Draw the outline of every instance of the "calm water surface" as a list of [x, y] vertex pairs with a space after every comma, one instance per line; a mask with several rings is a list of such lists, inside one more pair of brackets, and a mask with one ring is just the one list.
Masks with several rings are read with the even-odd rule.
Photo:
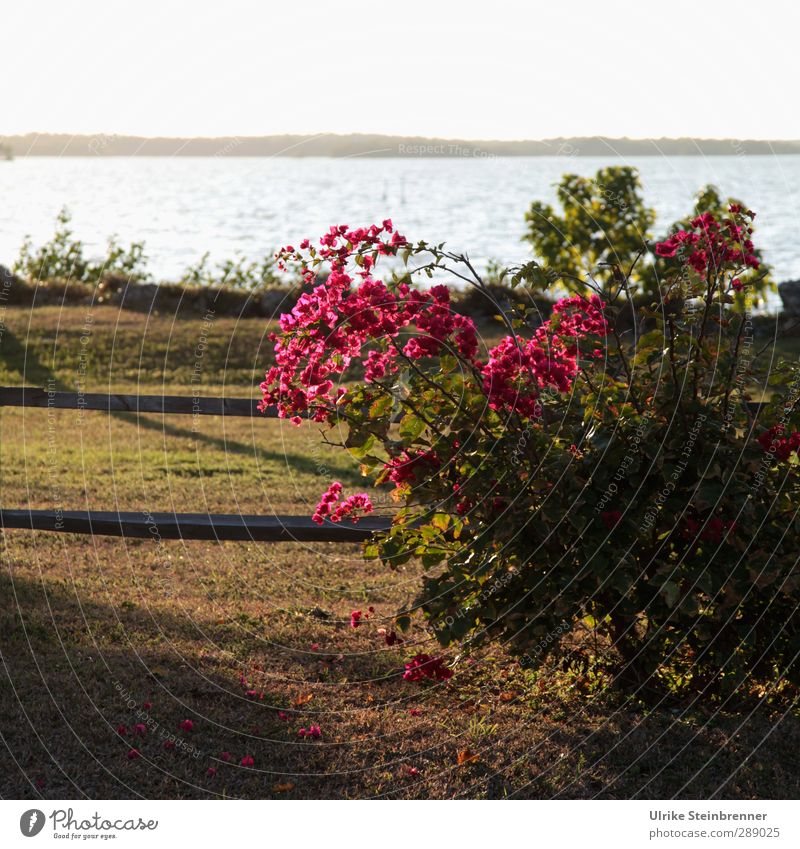
[[[280, 245], [323, 232], [331, 223], [366, 224], [391, 216], [400, 230], [412, 240], [446, 241], [452, 249], [465, 250], [481, 265], [492, 257], [508, 264], [530, 257], [523, 242], [524, 214], [532, 199], [555, 200], [553, 185], [566, 170], [587, 175], [622, 159], [554, 157], [442, 159], [276, 158], [21, 158], [0, 164], [0, 264], [12, 264], [26, 233], [38, 242], [52, 235], [54, 217], [64, 204], [72, 211], [75, 232], [93, 251], [101, 249], [108, 235], [115, 233], [124, 241], [145, 240], [151, 273], [158, 279], [174, 279], [207, 250], [215, 260], [239, 254], [256, 258]], [[714, 182], [724, 194], [738, 196], [759, 212], [757, 239], [776, 270], [778, 280], [800, 277], [800, 156], [644, 158], [624, 160], [640, 169], [646, 199], [658, 213], [657, 232], [688, 212], [698, 187]]]

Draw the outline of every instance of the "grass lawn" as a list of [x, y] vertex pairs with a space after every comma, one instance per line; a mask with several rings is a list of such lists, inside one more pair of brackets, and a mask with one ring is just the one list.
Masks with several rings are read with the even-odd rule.
[[[426, 686], [402, 681], [403, 664], [414, 652], [434, 650], [419, 622], [404, 645], [388, 648], [378, 632], [397, 609], [412, 603], [421, 570], [413, 565], [393, 572], [361, 559], [357, 546], [154, 541], [10, 531], [3, 535], [0, 599], [0, 794], [3, 798], [410, 797], [796, 798], [800, 793], [800, 720], [785, 705], [756, 698], [738, 705], [664, 704], [654, 708], [602, 690], [586, 677], [525, 672], [498, 646], [455, 661], [455, 675], [448, 683]], [[204, 418], [194, 433], [190, 418], [2, 408], [0, 420], [0, 500], [3, 506], [308, 514], [331, 479], [358, 486], [358, 464], [322, 445], [315, 427], [294, 428], [278, 421]], [[219, 318], [208, 328], [201, 320], [76, 307], [7, 310], [0, 354], [0, 383], [42, 385], [51, 377], [58, 387], [132, 392], [188, 394], [198, 361], [203, 394], [254, 395], [267, 353], [264, 321]], [[366, 625], [352, 630], [349, 612], [375, 608]], [[298, 737], [299, 728], [320, 725], [321, 739]], [[138, 723], [146, 733], [129, 735]]]

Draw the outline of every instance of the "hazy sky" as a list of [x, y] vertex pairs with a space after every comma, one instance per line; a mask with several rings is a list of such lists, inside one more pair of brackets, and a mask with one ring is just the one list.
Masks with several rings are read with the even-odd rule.
[[3, 4], [0, 99], [0, 135], [31, 131], [157, 135], [257, 135], [287, 132], [368, 132], [507, 139], [564, 135], [693, 136], [748, 138], [800, 138], [798, 39], [800, 7], [794, 0], [637, 0], [546, 0], [542, 2], [422, 0], [355, 2], [327, 0], [225, 0], [221, 2], [19, 0]]

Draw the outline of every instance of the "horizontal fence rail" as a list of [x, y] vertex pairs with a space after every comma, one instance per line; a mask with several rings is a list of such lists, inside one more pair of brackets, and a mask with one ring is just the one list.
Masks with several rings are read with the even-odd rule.
[[291, 542], [359, 542], [369, 539], [373, 533], [388, 530], [392, 521], [387, 517], [370, 516], [359, 519], [357, 523], [347, 520], [335, 524], [326, 520], [321, 526], [305, 516], [263, 516], [259, 515], [144, 512], [27, 510], [3, 509], [0, 513], [0, 526], [4, 529], [22, 529], [131, 538], [236, 541]]
[[[374, 533], [387, 530], [391, 525], [391, 518], [371, 516], [360, 519], [358, 523], [347, 520], [337, 525], [326, 520], [321, 526], [304, 516], [271, 516], [226, 514], [32, 510], [0, 509], [0, 526], [4, 529], [24, 529], [121, 537], [199, 540], [230, 540], [276, 542], [357, 542], [366, 540]], [[119, 412], [277, 418], [277, 410], [273, 407], [259, 412], [257, 399], [197, 396], [136, 395], [68, 392], [29, 387], [0, 387], [0, 406], [89, 410]], [[763, 404], [750, 402], [748, 406], [752, 415], [757, 415]]]
[[[237, 541], [290, 542], [359, 542], [369, 539], [373, 533], [386, 530], [391, 526], [391, 518], [371, 516], [360, 519], [357, 523], [349, 520], [334, 524], [327, 520], [319, 525], [306, 516], [259, 515], [147, 512], [36, 510], [31, 509], [1, 509], [0, 514], [0, 529], [22, 529], [131, 538]], [[116, 412], [277, 418], [277, 408], [270, 407], [263, 411], [258, 410], [259, 399], [199, 396], [137, 395], [53, 391], [36, 387], [0, 387], [0, 406]]]
[[65, 409], [142, 413], [252, 417], [259, 416], [277, 418], [277, 410], [271, 407], [262, 412], [258, 410], [259, 399], [201, 396], [135, 395], [52, 391], [36, 387], [0, 387], [0, 406]]

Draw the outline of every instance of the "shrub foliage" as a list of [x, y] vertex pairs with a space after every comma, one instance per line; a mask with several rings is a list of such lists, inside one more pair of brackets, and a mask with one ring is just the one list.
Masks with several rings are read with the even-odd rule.
[[[742, 296], [763, 283], [751, 242], [753, 213], [735, 204], [697, 216], [654, 248], [664, 268], [657, 296], [637, 307], [632, 292], [638, 263], [616, 263], [613, 248], [605, 255], [611, 264], [601, 278], [529, 263], [507, 273], [520, 296], [502, 342], [486, 350], [472, 321], [452, 310], [444, 276], [481, 288], [485, 285], [468, 258], [426, 243], [409, 244], [388, 222], [366, 229], [332, 228], [320, 241], [282, 250], [280, 264], [297, 264], [310, 288], [273, 336], [277, 361], [262, 385], [264, 400], [298, 425], [308, 416], [360, 461], [365, 480], [390, 491], [397, 504], [391, 529], [368, 544], [364, 552], [399, 570], [410, 558], [420, 558], [427, 571], [415, 605], [441, 644], [469, 647], [488, 639], [501, 639], [536, 667], [579, 629], [592, 634], [588, 644], [613, 646], [606, 659], [619, 683], [724, 693], [751, 679], [797, 681], [799, 581], [795, 536], [798, 529], [800, 367], [786, 362], [767, 373], [768, 402], [752, 404], [760, 366]], [[342, 498], [338, 484], [326, 491], [314, 515], [317, 522], [354, 518], [373, 508], [367, 492]], [[534, 298], [571, 286], [542, 323]], [[387, 257], [404, 262], [405, 273], [378, 276], [377, 265]], [[364, 380], [346, 384], [342, 377], [354, 360], [364, 364]], [[634, 232], [620, 227], [626, 253], [633, 250]], [[420, 276], [437, 284], [425, 289], [413, 285]]]

